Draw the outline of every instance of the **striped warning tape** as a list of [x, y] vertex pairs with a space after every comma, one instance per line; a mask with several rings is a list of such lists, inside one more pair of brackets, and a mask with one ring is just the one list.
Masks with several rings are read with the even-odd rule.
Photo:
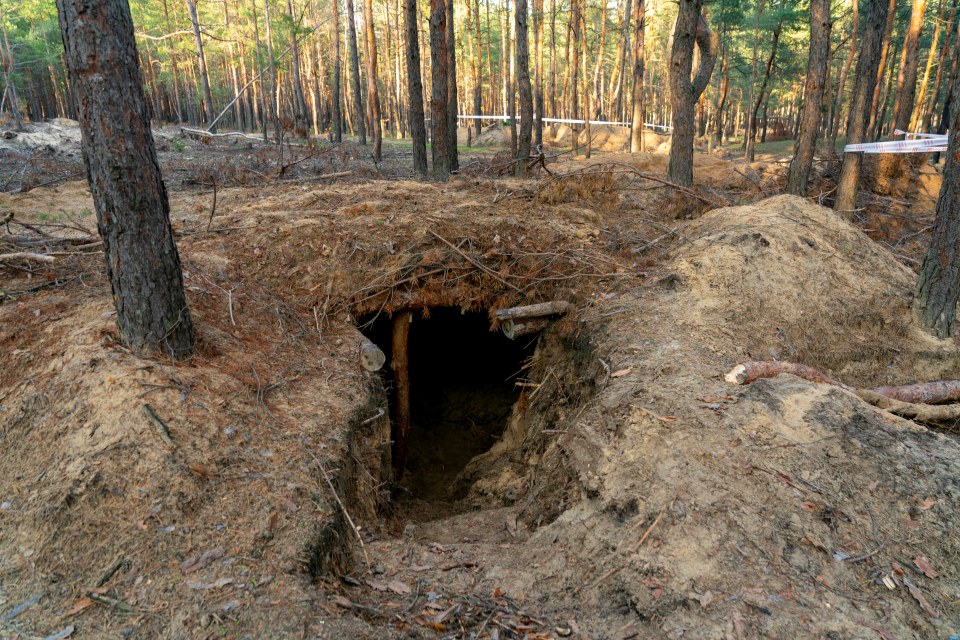
[[947, 136], [939, 136], [937, 137], [926, 137], [918, 139], [873, 143], [851, 144], [844, 146], [844, 153], [856, 152], [877, 154], [882, 153], [930, 153], [946, 151], [948, 145]]

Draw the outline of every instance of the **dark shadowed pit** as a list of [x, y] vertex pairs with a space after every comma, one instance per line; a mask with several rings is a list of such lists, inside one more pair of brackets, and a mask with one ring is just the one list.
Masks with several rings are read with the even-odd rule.
[[[456, 482], [458, 475], [474, 457], [487, 451], [502, 435], [522, 390], [518, 384], [525, 364], [533, 353], [537, 337], [527, 335], [511, 341], [498, 331], [491, 331], [487, 314], [446, 307], [414, 313], [408, 341], [411, 421], [408, 444], [409, 451], [403, 477], [393, 495], [402, 520], [425, 521], [449, 516], [459, 511], [458, 501], [469, 489], [468, 484]], [[391, 345], [392, 319], [383, 314], [361, 319], [360, 326], [363, 332], [385, 352], [388, 363], [381, 371], [391, 399], [391, 413], [395, 412]]]

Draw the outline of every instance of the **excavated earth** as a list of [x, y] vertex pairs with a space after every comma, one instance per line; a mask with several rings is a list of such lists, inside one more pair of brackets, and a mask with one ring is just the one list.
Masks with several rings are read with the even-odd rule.
[[[815, 366], [852, 385], [871, 386], [960, 377], [956, 341], [931, 339], [914, 324], [910, 311], [914, 274], [893, 255], [834, 213], [796, 197], [778, 196], [713, 211], [684, 224], [662, 214], [671, 195], [623, 190], [608, 177], [582, 174], [572, 184], [460, 177], [445, 185], [358, 179], [222, 189], [217, 216], [209, 221], [210, 193], [174, 191], [172, 209], [199, 346], [191, 361], [135, 357], [118, 344], [100, 255], [68, 251], [51, 267], [7, 269], [0, 313], [0, 638], [436, 638], [947, 638], [960, 629], [960, 445], [952, 425], [919, 425], [876, 409], [845, 390], [785, 376], [735, 388], [722, 378], [737, 362], [779, 359]], [[445, 444], [425, 438], [418, 468], [397, 484], [391, 465], [391, 375], [360, 369], [359, 335], [400, 310], [413, 309], [415, 327], [458, 315], [553, 299], [570, 300], [575, 309], [526, 341], [509, 412], [455, 396], [456, 418], [476, 427], [483, 414], [500, 415], [504, 428], [460, 471], [421, 475]], [[21, 221], [50, 221], [51, 210], [92, 229], [91, 204], [81, 182], [0, 199], [0, 209]], [[483, 350], [461, 348], [454, 333], [430, 362], [452, 361], [451, 372], [482, 369]], [[731, 169], [712, 184], [749, 184]], [[700, 167], [721, 176], [718, 160]], [[640, 157], [644, 171], [659, 160]]]

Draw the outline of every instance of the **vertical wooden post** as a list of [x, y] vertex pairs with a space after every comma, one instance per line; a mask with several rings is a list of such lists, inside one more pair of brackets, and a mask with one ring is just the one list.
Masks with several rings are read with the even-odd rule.
[[412, 319], [412, 311], [402, 311], [395, 315], [393, 321], [392, 344], [392, 358], [391, 367], [394, 375], [395, 399], [395, 414], [393, 418], [393, 465], [396, 480], [401, 480], [404, 472], [407, 455], [407, 440], [410, 423], [410, 389], [408, 347], [409, 330]]

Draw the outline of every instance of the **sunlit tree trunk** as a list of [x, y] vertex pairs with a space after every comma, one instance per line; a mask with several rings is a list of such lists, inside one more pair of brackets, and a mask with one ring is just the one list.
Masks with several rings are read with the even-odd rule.
[[292, 0], [287, 0], [287, 8], [291, 23], [291, 79], [293, 86], [294, 110], [294, 119], [298, 133], [304, 136], [307, 129], [307, 110], [301, 75], [301, 58], [300, 45], [298, 41], [298, 34], [299, 20], [294, 11]]
[[829, 151], [835, 154], [837, 136], [839, 132], [844, 94], [846, 80], [855, 55], [857, 44], [859, 15], [858, 10], [859, 0], [851, 0], [852, 12], [850, 41], [848, 55], [844, 63], [838, 82], [837, 91], [831, 118], [828, 144]]
[[913, 0], [910, 20], [903, 47], [899, 72], [897, 81], [892, 122], [892, 127], [904, 130], [909, 129], [911, 115], [916, 94], [917, 76], [919, 61], [919, 43], [927, 0]]
[[881, 105], [880, 99], [884, 88], [884, 80], [886, 76], [890, 45], [896, 14], [896, 0], [889, 0], [882, 42], [878, 68], [876, 72], [876, 82], [869, 107], [869, 118], [865, 136], [873, 136], [872, 132], [878, 128], [878, 118]]
[[[856, 79], [847, 126], [847, 144], [863, 143], [869, 116], [867, 108], [877, 81], [877, 71], [888, 7], [886, 0], [869, 0], [857, 68]], [[856, 205], [857, 186], [862, 158], [861, 153], [845, 153], [838, 183], [834, 209], [851, 219]]]
[[[681, 186], [693, 186], [693, 174], [694, 110], [698, 99], [708, 85], [716, 60], [719, 47], [719, 38], [709, 27], [701, 14], [702, 0], [680, 0], [680, 7], [676, 23], [670, 62], [670, 97], [673, 114], [673, 130], [668, 168], [668, 178]], [[692, 68], [694, 44], [699, 48], [700, 64], [694, 78], [690, 78]]]
[[459, 167], [457, 140], [458, 111], [457, 72], [456, 60], [455, 31], [454, 0], [446, 0], [446, 26], [447, 50], [448, 106], [447, 110], [448, 124], [448, 135], [447, 139], [450, 170], [457, 171]]
[[940, 36], [942, 29], [943, 19], [947, 3], [946, 0], [940, 0], [939, 8], [932, 40], [929, 50], [924, 72], [911, 116], [909, 127], [910, 131], [915, 131], [921, 119], [924, 110], [931, 71], [935, 60]]

